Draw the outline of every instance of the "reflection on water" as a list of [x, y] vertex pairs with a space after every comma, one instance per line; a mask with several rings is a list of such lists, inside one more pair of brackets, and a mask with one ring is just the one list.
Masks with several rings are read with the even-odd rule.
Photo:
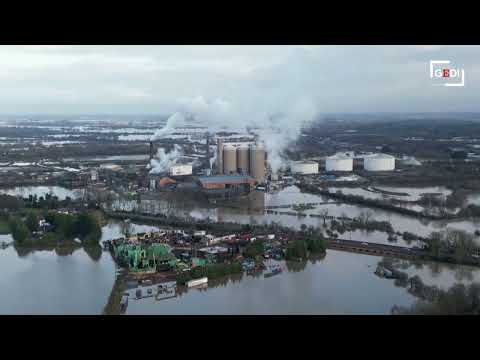
[[415, 263], [403, 260], [396, 260], [395, 264], [403, 264], [400, 268], [410, 276], [418, 275], [426, 285], [435, 285], [440, 288], [446, 290], [456, 283], [469, 284], [473, 282], [480, 282], [480, 268], [471, 266], [450, 264], [434, 262], [421, 262], [422, 266], [415, 266]]
[[[118, 220], [111, 220], [108, 224], [102, 227], [102, 235], [100, 241], [101, 242], [108, 240], [124, 237], [121, 226], [122, 222]], [[130, 230], [132, 234], [138, 233], [155, 231], [159, 231], [160, 229], [159, 227], [155, 226], [132, 223], [131, 222], [131, 226]]]
[[0, 314], [100, 314], [104, 308], [115, 278], [115, 266], [110, 256], [100, 256], [98, 250], [88, 253], [82, 249], [70, 249], [64, 253], [61, 251], [23, 251], [10, 247], [4, 250], [0, 250], [0, 286], [2, 293], [0, 297]]
[[[373, 274], [378, 263], [383, 258], [366, 255], [340, 252], [329, 249], [326, 256], [321, 255], [308, 261], [288, 262], [284, 264], [287, 270], [270, 278], [264, 278], [261, 272], [253, 275], [239, 275], [235, 278], [225, 278], [209, 282], [208, 287], [199, 289], [181, 287], [177, 288], [177, 297], [160, 301], [152, 299], [133, 300], [129, 302], [127, 314], [302, 314], [389, 314], [393, 305], [412, 305], [416, 298], [393, 280], [378, 277]], [[459, 282], [467, 284], [480, 281], [480, 268], [407, 260], [394, 260], [395, 267], [411, 276], [419, 275], [424, 283], [446, 289]]]
[[[330, 216], [340, 217], [345, 216], [353, 218], [358, 217], [367, 211], [372, 214], [372, 219], [379, 221], [389, 221], [393, 226], [395, 231], [404, 232], [410, 232], [423, 237], [428, 236], [431, 232], [442, 230], [448, 227], [467, 231], [471, 233], [480, 228], [480, 220], [444, 221], [433, 221], [423, 218], [416, 218], [373, 208], [367, 208], [356, 205], [336, 203], [330, 199], [317, 195], [302, 193], [296, 186], [291, 186], [272, 194], [256, 191], [252, 192], [249, 197], [236, 200], [231, 200], [224, 206], [217, 204], [216, 208], [203, 207], [199, 204], [194, 205], [183, 203], [179, 205], [174, 200], [168, 199], [133, 201], [115, 201], [112, 205], [113, 209], [129, 211], [135, 209], [142, 212], [203, 220], [207, 219], [218, 222], [233, 222], [245, 224], [263, 224], [275, 222], [299, 230], [303, 224], [316, 227], [323, 225], [323, 219], [319, 217], [309, 217], [310, 214], [321, 215], [324, 211]], [[280, 213], [293, 210], [291, 209], [274, 209], [278, 214], [265, 213], [261, 210], [262, 206], [270, 206], [291, 205], [297, 203], [324, 203], [329, 203], [314, 206], [316, 207], [303, 212], [308, 216], [295, 216]], [[371, 233], [358, 231], [352, 234], [352, 239], [373, 242], [388, 244], [387, 234]], [[415, 246], [415, 243], [407, 244], [399, 236], [396, 244], [403, 246]], [[426, 188], [430, 191], [436, 190], [440, 191], [446, 190], [442, 188]], [[419, 188], [417, 192], [422, 193], [427, 190]], [[400, 190], [408, 188], [391, 188], [391, 190]]]
[[158, 302], [153, 299], [133, 300], [129, 302], [127, 314], [290, 314], [387, 314], [393, 304], [411, 304], [414, 298], [403, 289], [395, 286], [392, 281], [381, 279], [373, 275], [376, 264], [380, 258], [376, 257], [333, 251], [328, 251], [326, 258], [305, 262], [286, 263], [287, 271], [269, 278], [248, 276], [243, 276], [242, 280], [234, 282], [229, 280], [216, 287], [209, 286], [207, 290], [188, 289], [179, 297]]

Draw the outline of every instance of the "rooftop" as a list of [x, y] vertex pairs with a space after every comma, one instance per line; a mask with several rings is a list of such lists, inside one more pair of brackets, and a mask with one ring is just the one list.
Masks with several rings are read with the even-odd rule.
[[205, 183], [215, 183], [220, 182], [218, 183], [226, 182], [251, 181], [255, 180], [253, 178], [247, 175], [219, 175], [217, 176], [202, 176], [198, 178], [200, 182]]
[[381, 153], [376, 153], [378, 154], [369, 155], [365, 156], [365, 158], [374, 159], [393, 159], [396, 157], [387, 154]]

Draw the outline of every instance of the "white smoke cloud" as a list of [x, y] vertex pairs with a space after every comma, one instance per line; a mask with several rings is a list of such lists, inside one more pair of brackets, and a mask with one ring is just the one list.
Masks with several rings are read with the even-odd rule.
[[167, 172], [171, 166], [175, 165], [182, 154], [181, 147], [176, 144], [174, 148], [171, 152], [166, 153], [164, 148], [159, 148], [156, 155], [150, 162], [150, 167], [151, 169], [149, 173], [152, 174], [157, 174]]
[[160, 139], [174, 132], [175, 128], [181, 126], [185, 124], [185, 118], [183, 114], [179, 112], [176, 112], [167, 119], [166, 125], [162, 128], [156, 131], [152, 136], [150, 140], [153, 141]]

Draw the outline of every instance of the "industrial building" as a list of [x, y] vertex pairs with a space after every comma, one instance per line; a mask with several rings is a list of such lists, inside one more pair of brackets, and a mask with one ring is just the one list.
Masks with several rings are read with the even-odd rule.
[[327, 172], [333, 172], [338, 171], [349, 172], [353, 171], [353, 158], [352, 154], [348, 153], [338, 153], [334, 155], [326, 158], [325, 168]]
[[395, 157], [387, 154], [378, 153], [373, 155], [367, 156], [364, 157], [364, 170], [369, 171], [391, 171], [395, 169]]
[[178, 164], [170, 167], [169, 172], [170, 176], [183, 176], [192, 175], [192, 165], [190, 164]]
[[219, 175], [217, 176], [213, 176], [199, 177], [198, 181], [203, 191], [208, 195], [217, 195], [223, 197], [228, 197], [238, 195], [247, 194], [254, 188], [256, 181], [251, 177], [247, 175]]
[[317, 174], [319, 171], [319, 165], [317, 162], [311, 161], [300, 161], [296, 162], [293, 162], [290, 167], [292, 173], [303, 174]]

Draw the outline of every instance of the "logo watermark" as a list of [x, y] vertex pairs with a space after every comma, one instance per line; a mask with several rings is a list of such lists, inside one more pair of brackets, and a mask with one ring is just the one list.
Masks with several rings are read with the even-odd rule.
[[452, 62], [449, 60], [430, 60], [430, 78], [434, 81], [433, 86], [461, 87], [465, 86], [465, 72], [463, 68], [455, 68], [448, 65]]

